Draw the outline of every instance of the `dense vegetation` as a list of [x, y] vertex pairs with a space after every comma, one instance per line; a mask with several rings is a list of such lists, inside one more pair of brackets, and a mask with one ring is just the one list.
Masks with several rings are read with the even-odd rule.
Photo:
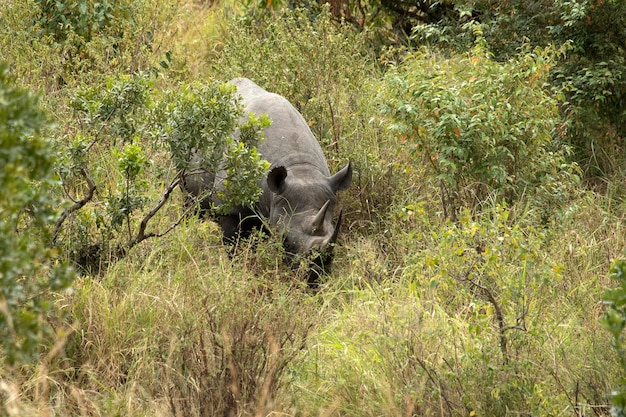
[[[0, 415], [240, 416], [595, 415], [626, 415], [626, 356], [621, 330], [626, 326], [625, 200], [626, 6], [620, 0], [534, 1], [389, 1], [385, 0], [181, 1], [8, 0], [0, 17], [0, 338], [3, 366], [0, 376]], [[226, 154], [228, 171], [238, 176], [225, 190], [224, 205], [252, 201], [258, 192], [255, 183], [268, 167], [255, 148], [268, 121], [263, 115], [250, 116], [239, 144], [230, 140], [242, 111], [225, 81], [242, 75], [287, 98], [302, 112], [324, 149], [333, 172], [350, 160], [355, 169], [353, 186], [340, 196], [345, 219], [333, 269], [315, 292], [308, 289], [301, 273], [281, 264], [281, 246], [274, 238], [255, 236], [230, 259], [214, 223], [197, 218], [177, 186], [196, 166], [189, 161], [194, 149], [202, 148], [207, 165]]]

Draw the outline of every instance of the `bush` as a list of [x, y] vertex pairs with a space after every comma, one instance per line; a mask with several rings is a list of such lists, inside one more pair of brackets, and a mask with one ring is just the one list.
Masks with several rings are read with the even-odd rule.
[[588, 177], [609, 175], [622, 171], [626, 167], [624, 141], [626, 133], [626, 74], [624, 67], [626, 60], [626, 51], [621, 40], [626, 37], [626, 7], [624, 2], [616, 0], [598, 1], [555, 1], [555, 7], [561, 23], [551, 27], [551, 35], [556, 43], [569, 43], [570, 47], [568, 53], [554, 69], [555, 83], [565, 88], [567, 99], [565, 114], [571, 124], [568, 135], [578, 158]]
[[147, 1], [95, 1], [91, 0], [67, 1], [36, 0], [27, 2], [8, 2], [3, 10], [0, 46], [0, 55], [15, 66], [15, 75], [30, 87], [47, 93], [46, 99], [41, 103], [49, 107], [50, 116], [59, 117], [58, 123], [63, 125], [69, 91], [61, 91], [66, 88], [74, 88], [78, 85], [103, 83], [111, 74], [130, 73], [140, 70], [147, 70], [157, 64], [167, 52], [165, 45], [169, 34], [166, 29], [173, 20], [172, 15], [176, 8], [171, 0]]
[[[381, 248], [372, 263], [372, 248], [362, 245], [347, 251], [351, 261], [333, 283], [325, 287], [322, 326], [311, 336], [303, 360], [291, 365], [293, 378], [288, 387], [297, 402], [296, 409], [304, 415], [314, 415], [323, 409], [347, 416], [406, 415], [479, 415], [494, 416], [519, 413], [546, 415], [574, 412], [586, 413], [606, 409], [606, 383], [613, 378], [615, 361], [608, 356], [608, 341], [602, 341], [597, 319], [602, 313], [597, 301], [598, 282], [574, 281], [574, 274], [557, 261], [552, 250], [561, 254], [563, 246], [555, 243], [547, 230], [535, 226], [515, 209], [494, 205], [476, 214], [463, 211], [456, 223], [428, 213], [425, 204], [414, 204], [411, 213], [405, 212], [393, 223], [394, 245]], [[385, 264], [383, 258], [397, 256], [396, 251], [405, 251], [400, 265]]]
[[102, 35], [108, 32], [116, 19], [131, 20], [133, 17], [129, 5], [119, 2], [81, 0], [83, 1], [34, 0], [39, 9], [39, 15], [37, 21], [42, 29], [42, 35], [50, 34], [57, 43], [64, 43], [72, 33], [85, 42], [89, 42], [93, 37]]
[[0, 200], [0, 342], [4, 350], [4, 359], [11, 365], [28, 361], [39, 352], [41, 339], [51, 331], [45, 320], [45, 315], [53, 311], [51, 292], [66, 289], [71, 285], [73, 274], [59, 262], [57, 254], [50, 244], [50, 228], [55, 218], [58, 199], [54, 193], [57, 185], [53, 170], [53, 154], [50, 142], [44, 135], [48, 122], [47, 116], [39, 109], [38, 98], [25, 90], [14, 86], [14, 80], [10, 77], [8, 67], [0, 63], [0, 167], [0, 188], [4, 197]]
[[404, 141], [402, 149], [411, 154], [415, 165], [422, 167], [430, 178], [440, 185], [443, 212], [453, 219], [461, 207], [473, 207], [494, 192], [504, 201], [515, 202], [523, 194], [554, 181], [572, 185], [576, 183], [576, 167], [566, 163], [566, 148], [559, 133], [565, 128], [559, 124], [558, 103], [544, 88], [555, 54], [555, 50], [526, 49], [516, 58], [504, 63], [492, 61], [480, 35], [470, 55], [442, 58], [426, 51], [411, 53], [397, 68], [391, 68], [386, 78], [389, 87], [381, 90], [379, 98], [383, 114], [389, 117], [389, 129]]
[[610, 332], [612, 336], [611, 343], [617, 354], [621, 368], [621, 375], [618, 386], [614, 388], [611, 397], [612, 406], [611, 413], [613, 416], [620, 417], [626, 416], [626, 348], [624, 345], [623, 330], [626, 325], [626, 261], [623, 259], [617, 259], [613, 263], [610, 269], [609, 274], [611, 278], [617, 281], [619, 287], [606, 291], [603, 299], [608, 306], [602, 322], [606, 329]]
[[[180, 178], [204, 171], [215, 173], [217, 166], [228, 174], [222, 191], [208, 188], [205, 193], [217, 192], [220, 202], [219, 206], [215, 207], [216, 212], [228, 213], [234, 205], [253, 206], [258, 200], [262, 191], [258, 185], [260, 179], [269, 168], [268, 164], [255, 149], [264, 138], [262, 129], [268, 126], [271, 122], [265, 114], [258, 115], [248, 114], [248, 120], [242, 123], [243, 110], [233, 85], [227, 84], [212, 83], [207, 85], [198, 84], [187, 87], [165, 99], [164, 105], [159, 109], [157, 118], [165, 120], [159, 134], [170, 150], [174, 164], [182, 174]], [[239, 127], [239, 137], [236, 142], [231, 136], [235, 129]]]
[[[566, 101], [559, 111], [569, 126], [566, 137], [587, 177], [610, 175], [624, 169], [624, 148], [623, 139], [626, 134], [624, 113], [626, 109], [626, 79], [623, 68], [626, 57], [622, 39], [626, 37], [626, 6], [622, 0], [560, 0], [556, 1], [536, 0], [527, 1], [456, 0], [447, 2], [427, 1], [407, 1], [395, 9], [406, 19], [411, 19], [407, 33], [412, 33], [409, 41], [424, 45], [436, 46], [455, 53], [463, 53], [471, 47], [473, 37], [470, 29], [477, 23], [481, 24], [485, 41], [496, 60], [503, 62], [515, 57], [518, 50], [528, 44], [545, 48], [554, 45], [558, 47], [567, 46], [567, 53], [554, 60], [549, 79], [552, 84], [565, 91]], [[377, 2], [368, 2], [370, 7]]]

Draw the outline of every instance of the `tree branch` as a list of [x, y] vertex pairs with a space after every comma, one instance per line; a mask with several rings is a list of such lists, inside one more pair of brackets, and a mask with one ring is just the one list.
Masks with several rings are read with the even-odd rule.
[[164, 231], [160, 233], [154, 232], [146, 233], [148, 223], [165, 204], [169, 199], [173, 190], [181, 183], [181, 178], [179, 174], [169, 185], [166, 189], [157, 205], [154, 207], [145, 215], [140, 224], [138, 232], [135, 238], [128, 245], [127, 250], [128, 250], [146, 239], [156, 237], [162, 237], [179, 225], [186, 216], [187, 210], [169, 227]]
[[[87, 193], [83, 199], [74, 202], [74, 204], [63, 212], [55, 224], [52, 241], [53, 245], [57, 240], [63, 224], [69, 215], [85, 206], [89, 202], [92, 200], [96, 189], [96, 185], [87, 172], [85, 168], [81, 168], [80, 173], [85, 179], [89, 187]], [[108, 120], [112, 117], [113, 111], [104, 118], [102, 123], [95, 135], [94, 138], [85, 149], [85, 154], [89, 152], [94, 145], [100, 140], [100, 135], [104, 129]], [[82, 121], [79, 120], [82, 126]], [[72, 201], [74, 200], [70, 197]]]
[[485, 295], [494, 308], [496, 318], [499, 330], [500, 346], [503, 355], [504, 365], [508, 364], [508, 355], [506, 331], [514, 328], [518, 328], [518, 326], [506, 326], [504, 315], [498, 302], [492, 292], [486, 287], [468, 278], [463, 279], [482, 291], [483, 295]]
[[59, 235], [63, 224], [69, 215], [85, 206], [89, 202], [92, 200], [96, 189], [96, 185], [95, 184], [84, 168], [81, 168], [80, 172], [85, 179], [89, 187], [85, 196], [81, 200], [77, 201], [71, 206], [65, 210], [63, 212], [55, 224], [53, 236], [52, 240], [53, 244], [57, 241]]

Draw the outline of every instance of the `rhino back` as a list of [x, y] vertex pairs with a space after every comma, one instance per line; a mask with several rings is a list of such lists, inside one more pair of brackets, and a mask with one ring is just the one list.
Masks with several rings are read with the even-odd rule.
[[242, 99], [246, 114], [251, 112], [256, 115], [267, 114], [271, 121], [271, 125], [265, 129], [265, 140], [258, 148], [263, 157], [269, 161], [272, 166], [284, 166], [288, 168], [295, 165], [308, 165], [312, 169], [326, 176], [330, 174], [322, 149], [303, 117], [289, 101], [280, 95], [268, 92], [250, 80], [243, 78], [238, 78], [230, 82], [237, 86], [238, 92]]

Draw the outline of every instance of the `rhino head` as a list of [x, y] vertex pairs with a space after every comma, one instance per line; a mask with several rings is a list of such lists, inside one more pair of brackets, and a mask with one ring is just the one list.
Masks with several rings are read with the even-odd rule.
[[309, 284], [313, 285], [322, 271], [329, 266], [332, 259], [332, 249], [337, 239], [342, 217], [340, 211], [337, 222], [333, 222], [333, 213], [337, 201], [336, 192], [347, 189], [351, 185], [352, 175], [351, 163], [348, 163], [343, 169], [329, 177], [308, 166], [294, 166], [287, 169], [283, 166], [274, 167], [267, 175], [267, 186], [271, 193], [268, 219], [270, 228], [281, 233], [283, 237], [283, 245], [288, 262], [294, 268], [298, 268], [303, 260], [309, 264], [310, 271], [308, 278]]

